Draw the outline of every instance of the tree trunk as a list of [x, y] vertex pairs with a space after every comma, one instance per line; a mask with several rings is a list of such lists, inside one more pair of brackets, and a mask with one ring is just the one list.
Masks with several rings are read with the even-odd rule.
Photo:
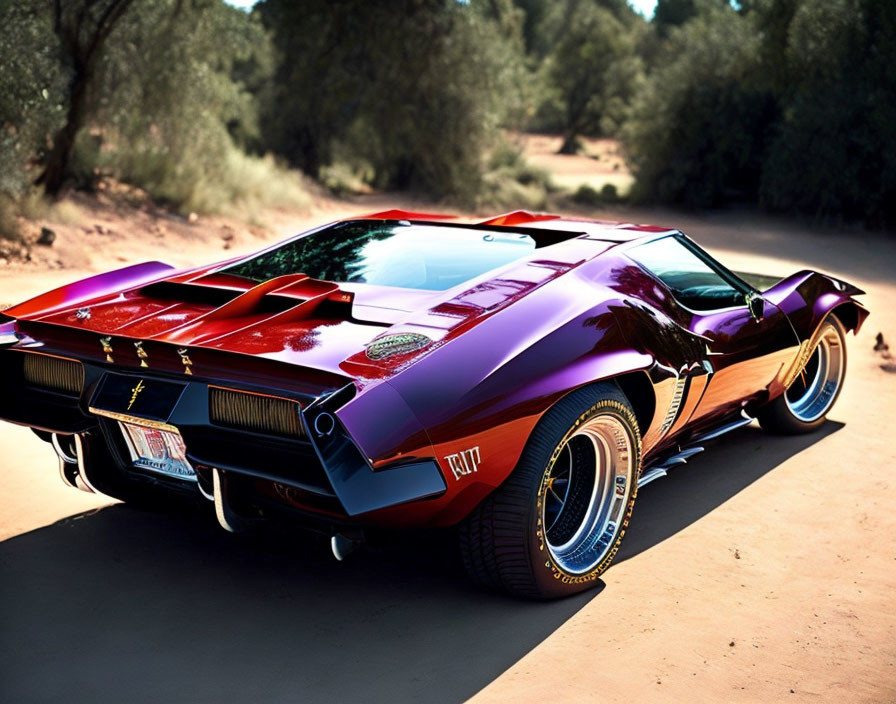
[[46, 195], [53, 197], [58, 197], [70, 174], [70, 168], [71, 158], [77, 134], [83, 125], [87, 106], [88, 77], [85, 71], [78, 70], [75, 77], [65, 123], [54, 136], [53, 145], [46, 158], [44, 169], [34, 184], [43, 185]]
[[565, 135], [564, 140], [557, 154], [570, 155], [578, 154], [581, 148], [581, 144], [577, 132], [571, 131]]
[[[54, 136], [53, 145], [46, 158], [44, 169], [34, 183], [43, 186], [46, 194], [52, 197], [58, 197], [71, 173], [71, 158], [77, 135], [87, 120], [89, 109], [88, 103], [99, 57], [106, 39], [134, 0], [110, 0], [100, 13], [93, 13], [94, 0], [84, 0], [78, 8], [72, 0], [67, 0], [63, 9], [63, 0], [53, 0], [54, 32], [59, 38], [63, 48], [73, 63], [74, 73], [65, 124]], [[93, 23], [92, 27], [83, 26], [84, 21]], [[181, 4], [179, 0], [174, 12], [179, 11]]]

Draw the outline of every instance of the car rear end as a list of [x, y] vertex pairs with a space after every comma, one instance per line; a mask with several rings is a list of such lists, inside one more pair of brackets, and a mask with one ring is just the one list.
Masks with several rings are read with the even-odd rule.
[[230, 529], [238, 521], [284, 510], [312, 527], [331, 532], [339, 527], [375, 522], [372, 512], [385, 507], [440, 494], [445, 485], [436, 463], [405, 463], [384, 482], [374, 485], [363, 481], [373, 474], [370, 463], [351, 438], [335, 412], [353, 399], [358, 391], [351, 378], [311, 368], [206, 349], [185, 350], [166, 343], [117, 338], [97, 340], [95, 334], [23, 321], [14, 327], [8, 322], [0, 355], [0, 419], [30, 427], [57, 450], [62, 478], [72, 486], [124, 499], [177, 496], [214, 501], [219, 519]]

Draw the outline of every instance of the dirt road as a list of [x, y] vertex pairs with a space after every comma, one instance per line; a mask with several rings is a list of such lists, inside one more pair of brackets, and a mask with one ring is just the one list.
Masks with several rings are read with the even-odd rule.
[[[147, 513], [61, 488], [51, 450], [24, 429], [0, 426], [0, 701], [378, 701], [491, 702], [523, 701], [896, 702], [896, 377], [872, 349], [877, 331], [896, 343], [896, 244], [865, 234], [818, 233], [772, 219], [726, 214], [697, 218], [651, 211], [636, 218], [680, 226], [735, 269], [785, 274], [805, 266], [833, 272], [865, 289], [872, 315], [860, 336], [849, 340], [849, 369], [844, 392], [821, 433], [797, 438], [769, 437], [753, 426], [730, 435], [687, 465], [642, 490], [622, 555], [593, 593], [559, 603], [534, 604], [481, 593], [467, 586], [444, 548], [419, 541], [372, 551], [337, 565], [316, 545], [295, 544], [289, 539], [232, 537], [205, 520]], [[0, 301], [14, 300], [74, 277], [75, 271], [53, 272], [0, 268]], [[286, 219], [282, 230], [299, 227]]]

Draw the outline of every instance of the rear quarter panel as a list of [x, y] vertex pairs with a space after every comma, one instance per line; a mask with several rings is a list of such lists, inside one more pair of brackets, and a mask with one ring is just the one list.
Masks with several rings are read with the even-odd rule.
[[[387, 381], [402, 397], [424, 428], [448, 484], [446, 494], [435, 501], [427, 501], [378, 512], [377, 521], [400, 523], [424, 520], [441, 526], [456, 523], [511, 474], [538, 419], [561, 397], [580, 386], [639, 370], [654, 370], [656, 357], [647, 340], [659, 341], [662, 358], [679, 366], [688, 356], [676, 331], [682, 331], [669, 320], [661, 321], [641, 306], [598, 283], [607, 273], [608, 262], [599, 259], [579, 267], [492, 316], [453, 341], [432, 352]], [[664, 396], [673, 394], [674, 371], [668, 369], [655, 378], [659, 409], [649, 423], [648, 434], [669, 405]], [[475, 447], [479, 463], [474, 471], [457, 476], [447, 458]], [[337, 415], [351, 434], [353, 425], [360, 424], [364, 393]], [[382, 445], [364, 448], [376, 464], [397, 459], [403, 449]]]

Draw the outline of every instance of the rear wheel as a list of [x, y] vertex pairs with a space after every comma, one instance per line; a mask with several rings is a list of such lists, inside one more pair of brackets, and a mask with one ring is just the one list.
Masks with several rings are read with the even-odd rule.
[[461, 552], [468, 571], [477, 582], [524, 596], [543, 598], [563, 597], [589, 588], [612, 561], [626, 531], [636, 494], [640, 460], [640, 435], [635, 417], [627, 400], [615, 384], [602, 383], [574, 391], [549, 410], [535, 428], [514, 471], [501, 487], [484, 500], [460, 527]]
[[841, 391], [846, 369], [846, 358], [845, 330], [835, 315], [828, 315], [814, 337], [806, 365], [783, 394], [761, 410], [758, 417], [763, 428], [770, 431], [787, 434], [798, 434], [814, 431], [824, 423], [827, 414], [837, 399]]

